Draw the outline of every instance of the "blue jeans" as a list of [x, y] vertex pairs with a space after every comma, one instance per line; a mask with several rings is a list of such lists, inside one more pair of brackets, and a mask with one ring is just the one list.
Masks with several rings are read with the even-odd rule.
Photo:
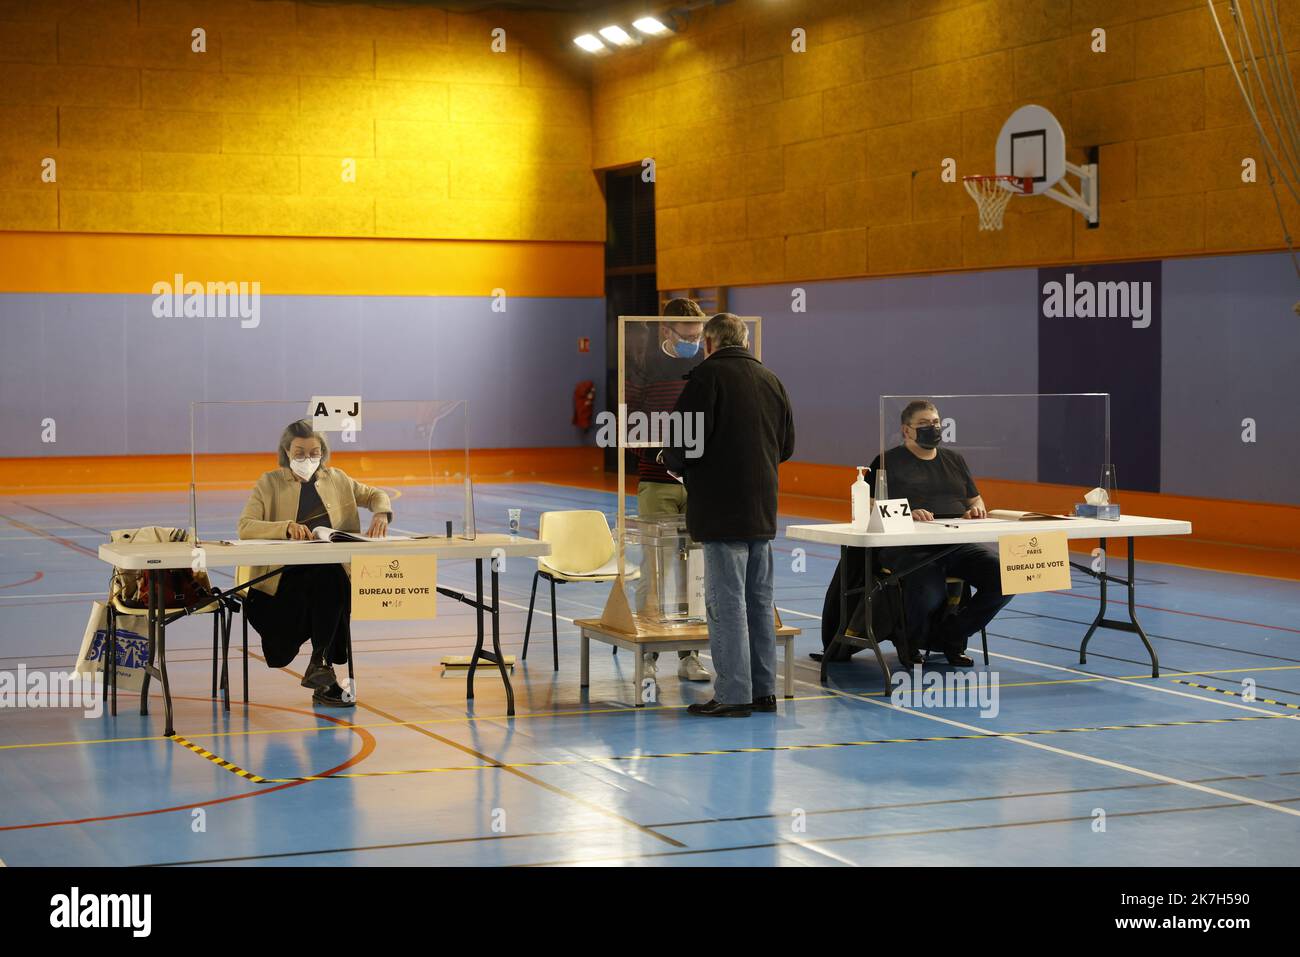
[[776, 643], [772, 549], [770, 540], [704, 541], [705, 592], [710, 648], [715, 672], [714, 697], [721, 704], [748, 705], [756, 698], [775, 695], [776, 691]]
[[[960, 650], [966, 647], [967, 639], [982, 630], [1013, 598], [1002, 593], [1000, 567], [996, 552], [989, 547], [977, 544], [966, 544], [908, 575], [902, 584], [908, 630], [907, 638], [914, 650]], [[937, 618], [947, 599], [947, 576], [962, 578], [973, 588], [973, 597], [955, 616]], [[916, 547], [898, 547], [880, 550], [881, 565], [897, 570], [923, 558], [928, 549]]]

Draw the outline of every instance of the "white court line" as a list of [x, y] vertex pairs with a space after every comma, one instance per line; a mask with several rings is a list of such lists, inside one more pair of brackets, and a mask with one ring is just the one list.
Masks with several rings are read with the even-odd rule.
[[[796, 682], [833, 694], [862, 701], [872, 705], [938, 722], [964, 730], [1113, 769], [1169, 784], [1294, 816], [1300, 818], [1300, 810], [1210, 787], [1156, 772], [1048, 745], [1042, 742], [994, 731], [914, 709], [898, 707], [892, 704], [795, 677]], [[1068, 671], [1090, 677], [1100, 677], [1133, 687], [1168, 691], [1200, 701], [1223, 704], [1282, 718], [1296, 718], [1275, 712], [1150, 685], [1095, 674], [1006, 655], [996, 655], [1017, 662], [1039, 664], [1052, 669]], [[502, 604], [526, 610], [525, 606], [502, 600]], [[556, 615], [560, 619], [572, 623], [574, 619]], [[778, 607], [778, 611], [789, 611]]]
[[[1211, 701], [1221, 705], [1262, 714], [1268, 714], [1300, 721], [1300, 715], [1281, 713], [1243, 703], [1200, 695], [1154, 684], [1144, 684], [1136, 680], [1110, 676], [1088, 672], [1066, 666], [1061, 666], [994, 652], [990, 652], [990, 657], [997, 657], [1020, 663], [1034, 664], [1050, 669], [1126, 685], [1137, 688], [1185, 697], [1200, 701]], [[1181, 672], [1178, 674], [1199, 674], [1196, 672]]]
[[[1195, 783], [1133, 766], [1059, 748], [1026, 738], [984, 729], [962, 722], [917, 710], [902, 708], [863, 696], [827, 687], [824, 690], [892, 710], [908, 713], [954, 727], [1052, 753], [1127, 772], [1158, 781], [1299, 817], [1300, 810]], [[812, 686], [812, 682], [795, 679], [801, 683]]]
[[[1300, 721], [1300, 714], [1280, 713], [1264, 708], [1227, 700], [1220, 697], [1210, 697], [1154, 684], [1142, 683], [1136, 680], [1114, 677], [1060, 665], [990, 651], [990, 657], [997, 657], [1023, 664], [1034, 665], [1051, 670], [1062, 671], [1079, 676], [1112, 682], [1144, 690], [1149, 690], [1186, 698], [1200, 702], [1207, 702], [1260, 714], [1265, 714]], [[776, 606], [779, 612], [820, 621], [821, 616]], [[527, 611], [527, 606], [518, 604], [502, 599], [501, 604]], [[573, 624], [574, 618], [556, 614], [556, 619]], [[536, 607], [533, 614], [550, 616], [551, 612]], [[602, 610], [596, 606], [583, 605], [596, 611]]]
[[[1107, 681], [1145, 690], [1150, 690], [1203, 702], [1208, 701], [1225, 706], [1253, 712], [1300, 720], [1300, 714], [1284, 714], [1266, 709], [1219, 698], [1214, 698], [1150, 683], [1142, 683], [1137, 680], [1110, 676], [1093, 672], [1088, 672], [1075, 668], [989, 651], [989, 657], [996, 657], [1023, 664], [1034, 665], [1051, 670], [1060, 671], [1084, 677]], [[778, 611], [789, 614], [799, 615], [821, 621], [821, 616], [784, 609], [778, 607]], [[1193, 674], [1196, 672], [1180, 672], [1180, 674]]]
[[98, 591], [96, 592], [74, 593], [36, 593], [34, 594], [22, 593], [0, 597], [0, 602], [18, 599], [51, 598], [64, 597], [91, 597], [95, 596], [106, 597], [105, 591]]

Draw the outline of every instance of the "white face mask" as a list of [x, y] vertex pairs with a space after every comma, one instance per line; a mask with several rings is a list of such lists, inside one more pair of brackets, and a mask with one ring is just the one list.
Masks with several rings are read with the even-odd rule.
[[319, 460], [309, 458], [301, 461], [290, 458], [290, 466], [292, 471], [305, 482], [310, 481], [320, 464]]

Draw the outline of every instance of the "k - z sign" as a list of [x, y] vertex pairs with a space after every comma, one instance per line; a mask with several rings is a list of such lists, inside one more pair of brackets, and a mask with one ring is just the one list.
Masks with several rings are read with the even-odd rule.
[[873, 504], [872, 514], [867, 528], [867, 532], [888, 532], [911, 531], [913, 527], [913, 519], [909, 503], [906, 498], [886, 500], [876, 500]]

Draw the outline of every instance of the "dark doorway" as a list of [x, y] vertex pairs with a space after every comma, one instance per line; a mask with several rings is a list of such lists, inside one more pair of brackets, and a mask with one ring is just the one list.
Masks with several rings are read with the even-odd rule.
[[[607, 235], [605, 257], [606, 343], [606, 409], [616, 412], [618, 361], [618, 316], [623, 315], [658, 315], [658, 305], [655, 234], [654, 183], [643, 180], [641, 165], [605, 171], [604, 181], [607, 215]], [[605, 448], [604, 465], [607, 472], [617, 471], [617, 448]], [[635, 463], [630, 463], [629, 468], [635, 474]]]

